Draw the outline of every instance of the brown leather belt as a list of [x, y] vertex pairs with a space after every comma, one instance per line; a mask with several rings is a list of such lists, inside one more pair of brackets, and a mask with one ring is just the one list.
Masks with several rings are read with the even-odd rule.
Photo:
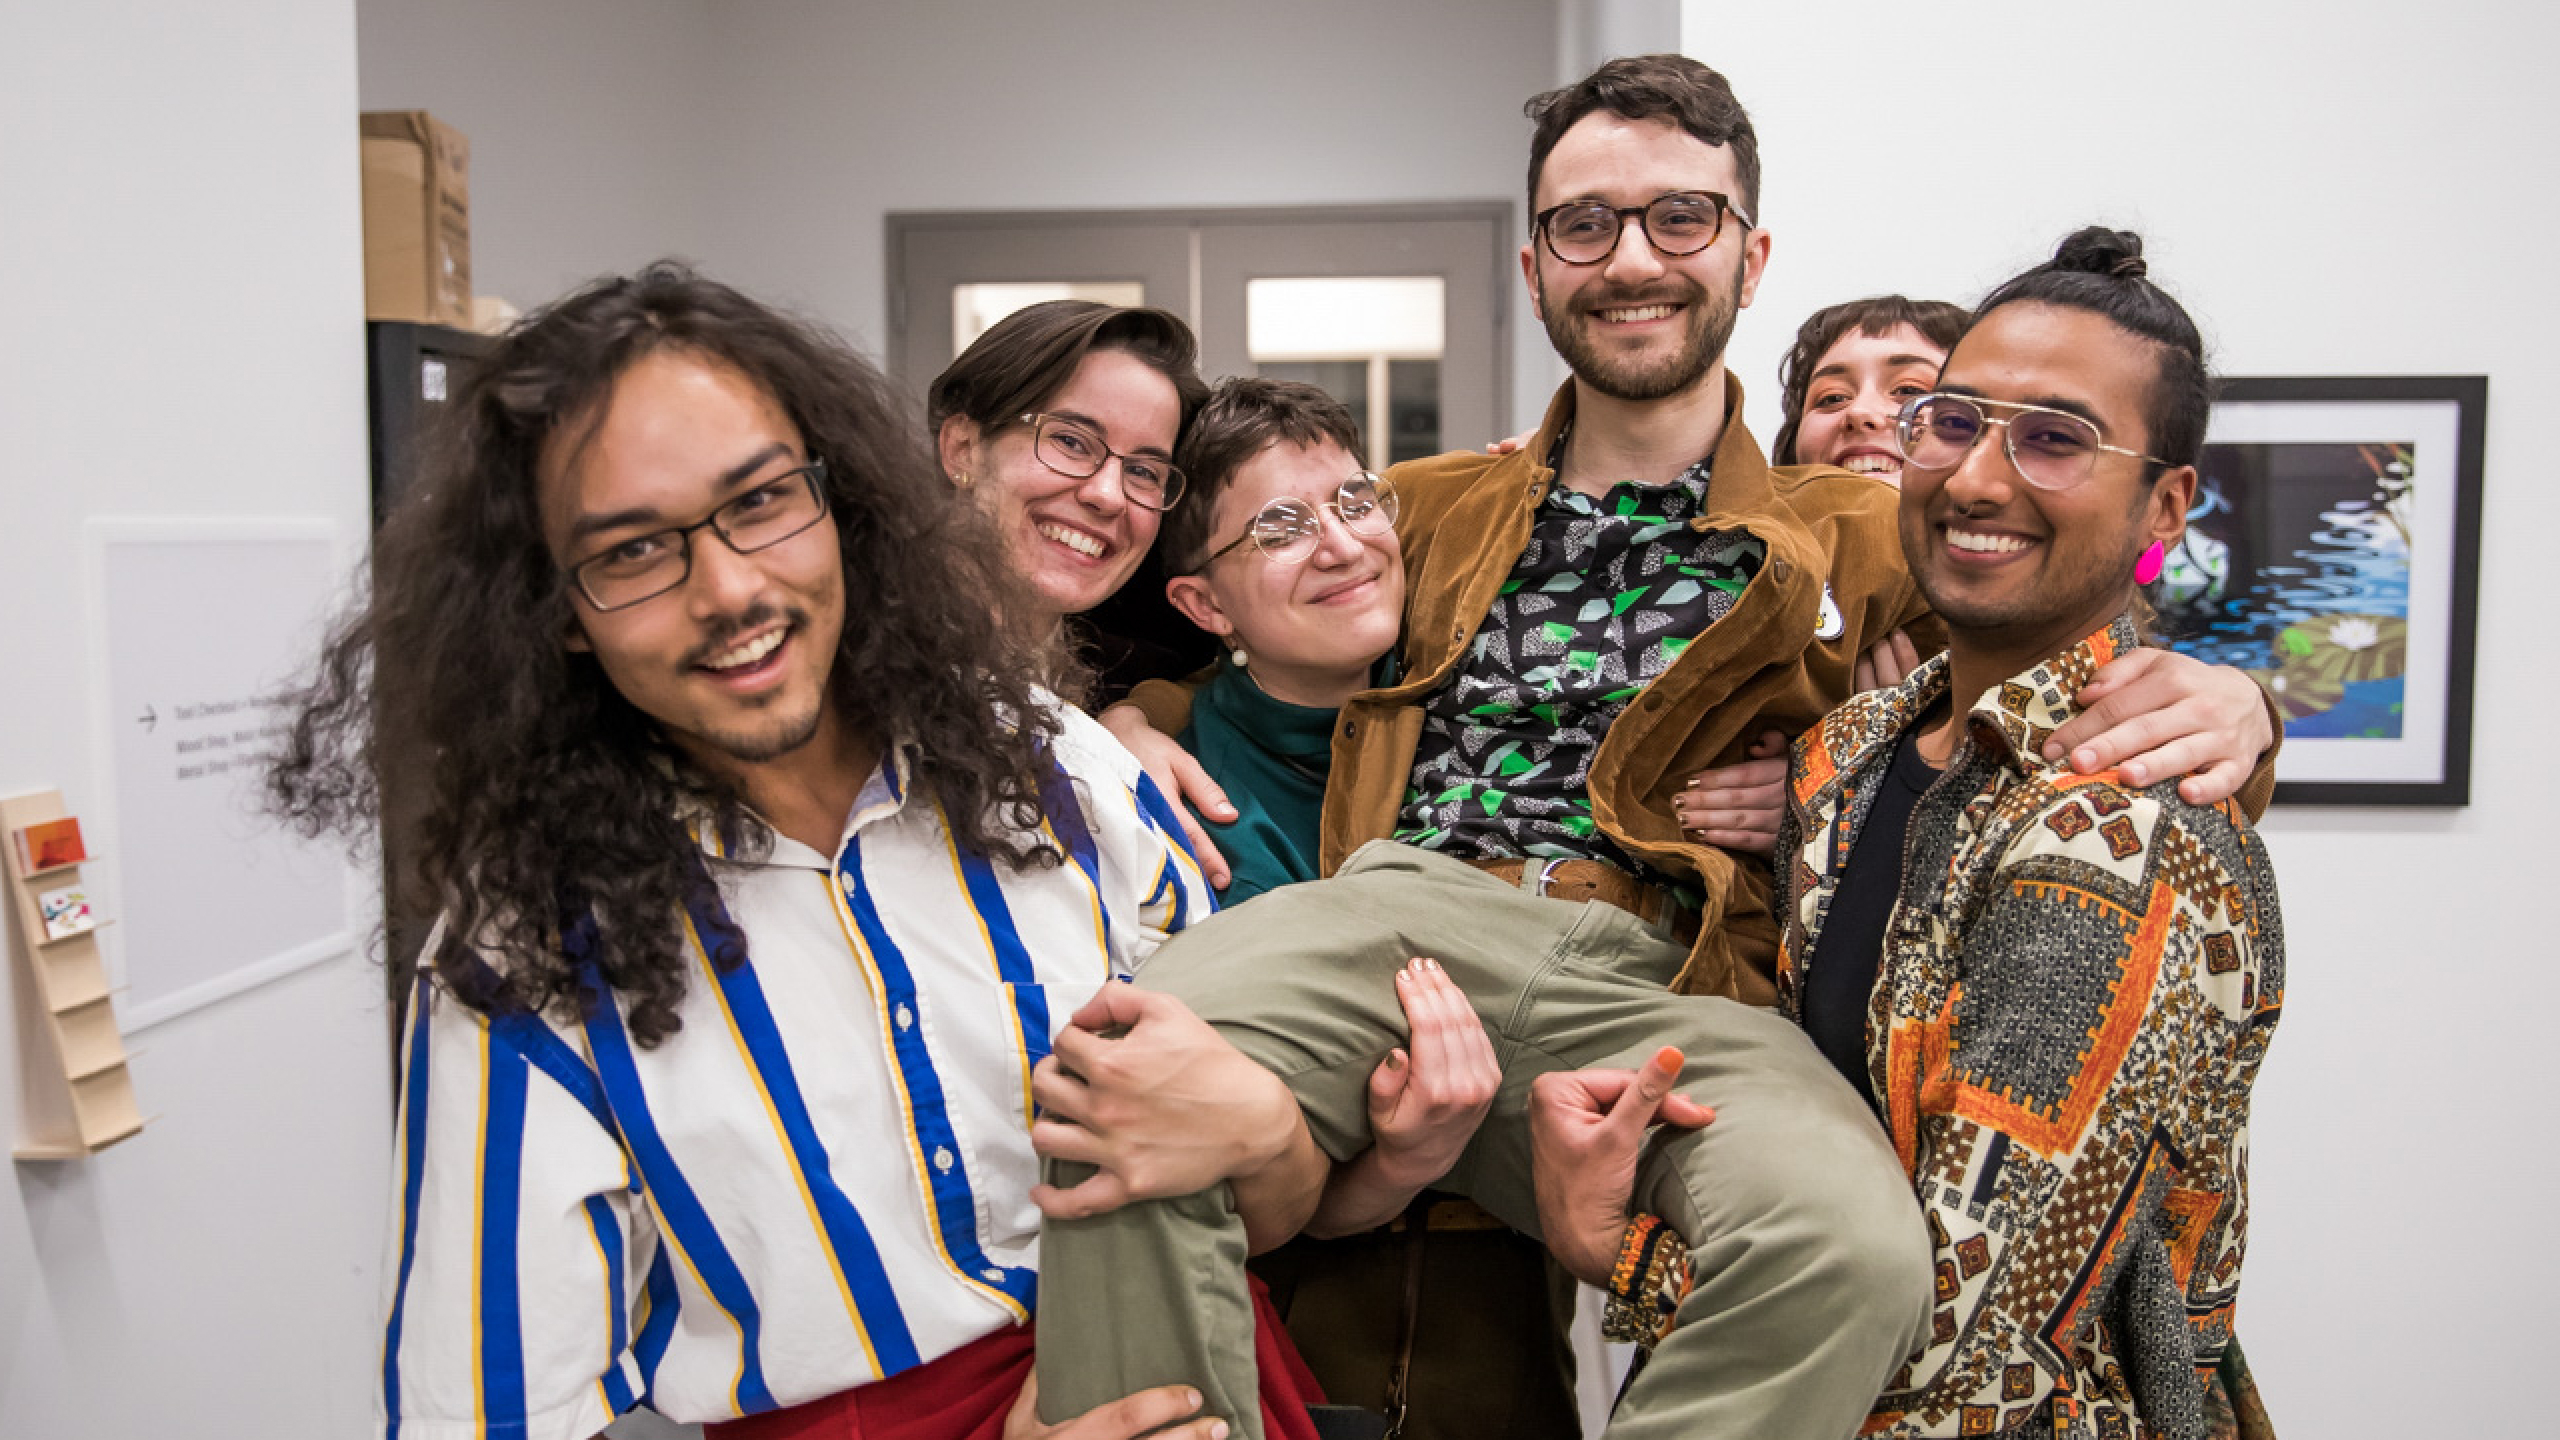
[[1700, 929], [1698, 912], [1680, 903], [1667, 889], [1644, 882], [1606, 862], [1587, 859], [1470, 859], [1470, 865], [1532, 894], [1575, 903], [1597, 901], [1625, 911], [1685, 946], [1694, 945]]

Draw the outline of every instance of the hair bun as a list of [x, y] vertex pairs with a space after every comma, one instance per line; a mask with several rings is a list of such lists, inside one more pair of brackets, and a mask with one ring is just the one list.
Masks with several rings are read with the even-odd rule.
[[2141, 280], [2147, 276], [2147, 263], [2142, 256], [2143, 241], [2137, 233], [2090, 226], [2075, 232], [2062, 242], [2050, 263], [2051, 269]]

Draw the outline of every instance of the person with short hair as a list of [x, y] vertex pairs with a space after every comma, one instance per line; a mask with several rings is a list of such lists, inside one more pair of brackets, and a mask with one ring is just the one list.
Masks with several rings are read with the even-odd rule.
[[[1302, 1227], [1331, 1171], [1370, 1145], [1366, 1082], [1404, 1031], [1390, 980], [1416, 953], [1432, 956], [1468, 995], [1504, 1062], [1503, 1092], [1444, 1185], [1546, 1243], [1570, 1274], [1625, 1292], [1656, 1250], [1627, 1212], [1638, 1207], [1692, 1238], [1691, 1289], [1672, 1317], [1622, 1312], [1623, 1332], [1659, 1338], [1658, 1359], [1627, 1393], [1611, 1433], [1838, 1437], [1925, 1332], [1930, 1287], [1904, 1181], [1857, 1097], [1782, 1018], [1739, 1000], [1772, 1001], [1776, 936], [1765, 868], [1684, 833], [1671, 798], [1685, 778], [1774, 728], [1800, 730], [1845, 698], [1857, 658], [1894, 630], [1931, 625], [1893, 539], [1891, 492], [1838, 470], [1771, 471], [1743, 425], [1723, 348], [1770, 252], [1757, 215], [1757, 140], [1723, 76], [1685, 56], [1623, 59], [1532, 103], [1531, 238], [1520, 257], [1537, 312], [1574, 373], [1533, 442], [1514, 456], [1449, 455], [1395, 469], [1408, 588], [1397, 676], [1342, 706], [1323, 818], [1324, 882], [1285, 888], [1196, 928], [1078, 1018], [1097, 1043], [1076, 1048], [1130, 1099], [1097, 1104], [1083, 1073], [1051, 1067], [1036, 1144], [1061, 1167], [1042, 1195], [1051, 1281], [1093, 1306], [1118, 1298], [1110, 1327], [1043, 1322], [1042, 1393], [1063, 1412], [1145, 1377], [1184, 1378], [1250, 1431], [1244, 1251]], [[1676, 1046], [1679, 1099], [1716, 1105], [1717, 1123], [1659, 1149], [1622, 1195], [1615, 1241], [1543, 1230], [1528, 1157], [1525, 1095], [1539, 1073], [1637, 1066]], [[2163, 766], [2202, 794], [2235, 790], [2274, 733], [2263, 696], [2244, 676], [2157, 653], [2107, 677], [2108, 703], [2053, 739], [2078, 765]], [[1245, 1054], [1267, 1074], [1228, 1073], [1285, 1125], [1201, 1146], [1196, 1116], [1136, 1098], [1214, 1040]], [[2113, 709], [2174, 716], [2115, 732]], [[2161, 749], [2120, 756], [2172, 729], [2187, 732]], [[1241, 1178], [1269, 1207], [1228, 1191]]]
[[[1905, 460], [1898, 526], [1912, 572], [1949, 629], [1949, 648], [1892, 689], [1856, 696], [1797, 745], [1781, 847], [1781, 1002], [1881, 1122], [1927, 1216], [1936, 1289], [1927, 1341], [1882, 1389], [1863, 1433], [1902, 1436], [2052, 1433], [2181, 1437], [2269, 1432], [2241, 1367], [2225, 1366], [2245, 1244], [2249, 1096], [2282, 1008], [2285, 963], [2275, 877], [2264, 846], [2233, 804], [2194, 805], [2168, 783], [2077, 773], [2042, 756], [2040, 738], [2071, 719], [2080, 682], [2112, 658], [2145, 645], [2138, 587], [2185, 528], [2210, 397], [2201, 339], [2185, 310], [2147, 279], [2139, 236], [2092, 227], [2069, 236], [2052, 260], [1996, 288], [1895, 434]], [[1551, 1213], [1575, 1213], [1577, 1175], [1634, 1163], [1635, 1143], [1576, 1144], [1599, 1108], [1561, 1079], [1543, 1082], [1532, 1127], [1540, 1169], [1565, 1181]]]
[[[1042, 1307], [1032, 1083], [1069, 1013], [1214, 904], [1166, 805], [1125, 750], [1043, 688], [1047, 643], [989, 525], [937, 475], [918, 416], [842, 342], [678, 266], [597, 282], [525, 318], [464, 374], [430, 479], [385, 528], [372, 589], [330, 641], [269, 779], [277, 808], [311, 828], [363, 829], [384, 767], [413, 770], [423, 790], [419, 867], [441, 906], [406, 1021], [379, 1401], [382, 1434], [584, 1440], [639, 1403], [741, 1440], [859, 1433], [885, 1440], [1127, 1440], [1156, 1432], [1213, 1440], [1227, 1430], [1184, 1386], [1135, 1387], [1045, 1426], [1033, 1414], [1031, 1316]], [[1264, 1344], [1262, 1427], [1311, 1440], [1305, 1375]], [[1188, 1107], [1205, 1128], [1268, 1124], [1229, 1117], [1214, 1083]]]
[[[1237, 818], [1209, 829], [1234, 869], [1226, 906], [1317, 877], [1318, 828], [1340, 704], [1369, 685], [1397, 639], [1404, 589], [1394, 484], [1366, 470], [1356, 421], [1335, 397], [1306, 384], [1246, 376], [1220, 383], [1202, 408], [1178, 456], [1191, 490], [1167, 518], [1158, 543], [1173, 604], [1225, 648], [1229, 659], [1195, 695], [1180, 742], [1234, 802]], [[1492, 1100], [1500, 1076], [1481, 1023], [1444, 970], [1416, 961], [1395, 977], [1409, 1035], [1370, 1076], [1371, 1146], [1332, 1173], [1305, 1235], [1252, 1261], [1328, 1399], [1397, 1418], [1409, 1440], [1546, 1440], [1578, 1425], [1569, 1336], [1574, 1297], [1539, 1245], [1464, 1199], [1423, 1192], [1458, 1158]]]
[[2139, 236], [2091, 227], [1986, 299], [1928, 398], [1906, 414], [1900, 531], [1913, 575], [1948, 628], [1949, 649], [1892, 690], [1857, 698], [1807, 736], [1797, 751], [1789, 821], [1780, 846], [1783, 1002], [1882, 1117], [1927, 1212], [1939, 1287], [1928, 1346], [1883, 1391], [1868, 1433], [1943, 1437], [2017, 1428], [2203, 1436], [2209, 1383], [2229, 1341], [2244, 1248], [2249, 1095], [2281, 1011], [2285, 965], [2275, 875], [2264, 846], [2233, 805], [2192, 805], [2171, 784], [2073, 772], [2042, 757], [2038, 738], [2073, 719], [2079, 678], [2144, 644], [2137, 587], [2184, 530], [2211, 397], [2200, 336], [2185, 310], [2146, 277]]

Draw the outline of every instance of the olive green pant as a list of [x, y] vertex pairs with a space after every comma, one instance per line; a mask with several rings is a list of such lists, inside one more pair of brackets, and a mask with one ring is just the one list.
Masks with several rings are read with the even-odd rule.
[[[1677, 1088], [1718, 1110], [1705, 1131], [1657, 1137], [1639, 1164], [1633, 1206], [1664, 1217], [1690, 1244], [1693, 1286], [1672, 1330], [1623, 1400], [1607, 1434], [1622, 1439], [1844, 1440], [1859, 1428], [1873, 1399], [1926, 1335], [1934, 1296], [1928, 1245], [1910, 1186], [1871, 1111], [1788, 1020], [1732, 1001], [1667, 992], [1685, 953], [1615, 907], [1544, 900], [1450, 858], [1382, 842], [1362, 848], [1333, 879], [1282, 888], [1181, 932], [1145, 964], [1139, 984], [1180, 999], [1293, 1089], [1317, 1144], [1339, 1161], [1369, 1147], [1365, 1083], [1406, 1030], [1392, 975], [1411, 955], [1433, 956], [1475, 1005], [1504, 1074], [1491, 1112], [1441, 1189], [1467, 1196], [1518, 1230], [1538, 1235], [1527, 1120], [1530, 1083], [1549, 1071], [1638, 1065], [1666, 1043], [1688, 1057]], [[1190, 1383], [1239, 1436], [1261, 1440], [1243, 1226], [1223, 1185], [1044, 1227], [1037, 1343], [1041, 1417], [1053, 1423], [1155, 1384]]]

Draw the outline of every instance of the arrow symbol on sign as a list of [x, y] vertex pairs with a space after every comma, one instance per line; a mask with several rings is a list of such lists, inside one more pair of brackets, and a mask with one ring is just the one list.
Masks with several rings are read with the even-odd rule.
[[147, 703], [146, 708], [142, 716], [138, 717], [138, 723], [142, 724], [148, 733], [156, 732], [156, 710]]

